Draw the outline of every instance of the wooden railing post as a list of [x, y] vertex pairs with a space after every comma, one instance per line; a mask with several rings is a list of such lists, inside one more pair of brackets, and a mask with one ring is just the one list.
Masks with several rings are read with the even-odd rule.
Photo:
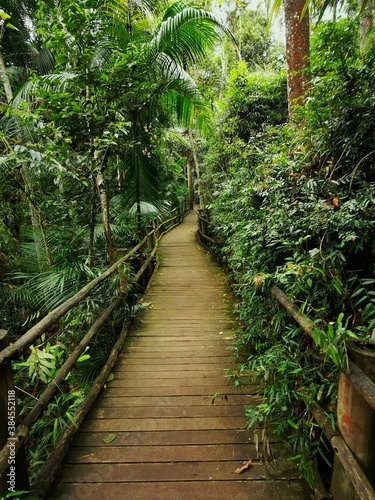
[[150, 225], [149, 224], [146, 228], [147, 240], [147, 246], [149, 250], [152, 250], [154, 248], [155, 244], [155, 236], [153, 232], [153, 227]]
[[161, 226], [160, 228], [161, 224], [161, 218], [158, 216], [156, 219], [156, 225], [157, 229], [156, 232], [156, 236], [159, 237], [162, 231]]
[[[374, 475], [375, 463], [375, 411], [356, 390], [346, 374], [343, 371], [340, 376], [337, 409], [337, 426], [350, 449], [372, 486], [375, 487], [375, 479]], [[347, 476], [340, 462], [335, 455], [331, 492], [335, 499], [355, 500], [359, 498]], [[354, 359], [355, 363], [363, 373], [369, 377], [372, 382], [375, 382], [375, 353], [368, 349], [350, 348], [349, 355]]]
[[[153, 227], [149, 224], [146, 228], [147, 240], [147, 248], [151, 253], [153, 249], [156, 241], [155, 234], [153, 231]], [[151, 276], [154, 269], [154, 263], [153, 259], [150, 263], [149, 268], [149, 274], [148, 279], [150, 279], [150, 275]]]
[[[11, 361], [9, 361], [0, 367], [0, 449], [7, 445], [9, 449], [8, 469], [4, 475], [0, 478], [0, 498], [5, 497], [7, 493], [29, 489], [25, 450], [23, 444], [16, 456], [15, 448], [12, 444], [12, 437], [15, 433], [16, 428], [19, 423], [19, 417], [17, 407], [16, 395], [12, 372]], [[0, 330], [0, 352], [10, 344], [9, 343], [6, 330]]]
[[[125, 263], [122, 264], [122, 265], [118, 267], [119, 279], [119, 289], [120, 293], [125, 293], [127, 288], [127, 284], [129, 280], [129, 266]], [[127, 254], [127, 249], [125, 248], [117, 248], [115, 249], [114, 250], [114, 256], [116, 262]]]

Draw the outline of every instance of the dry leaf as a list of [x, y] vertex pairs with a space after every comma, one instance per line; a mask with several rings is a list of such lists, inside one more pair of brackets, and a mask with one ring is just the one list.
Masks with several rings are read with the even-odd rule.
[[252, 464], [252, 460], [251, 459], [246, 462], [243, 462], [243, 465], [235, 470], [233, 473], [238, 474], [240, 474], [249, 468]]

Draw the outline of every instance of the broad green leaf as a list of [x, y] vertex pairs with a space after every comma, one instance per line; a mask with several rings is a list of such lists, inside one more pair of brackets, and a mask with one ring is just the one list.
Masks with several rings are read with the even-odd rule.
[[106, 438], [103, 439], [103, 442], [106, 444], [108, 444], [114, 441], [117, 437], [117, 435], [115, 434], [108, 434]]

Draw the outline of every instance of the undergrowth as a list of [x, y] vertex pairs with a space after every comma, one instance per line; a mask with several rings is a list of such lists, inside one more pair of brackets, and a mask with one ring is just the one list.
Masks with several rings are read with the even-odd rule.
[[[339, 374], [346, 361], [346, 341], [354, 338], [369, 339], [375, 330], [375, 268], [374, 264], [375, 192], [374, 145], [375, 88], [372, 77], [375, 60], [373, 53], [357, 54], [353, 20], [322, 24], [316, 31], [313, 44], [311, 89], [307, 102], [296, 118], [298, 125], [279, 122], [286, 116], [281, 110], [287, 105], [281, 76], [248, 75], [243, 63], [232, 73], [216, 135], [206, 146], [203, 175], [212, 229], [218, 242], [217, 251], [229, 269], [239, 303], [238, 309], [243, 326], [236, 338], [236, 348], [240, 358], [239, 373], [253, 374], [260, 383], [261, 403], [247, 409], [248, 426], [272, 420], [277, 433], [285, 436], [292, 448], [291, 459], [297, 460], [302, 474], [313, 483], [311, 464], [317, 460], [331, 465], [331, 451], [310, 413], [311, 403], [316, 400], [325, 410], [330, 421], [334, 426]], [[270, 295], [271, 284], [277, 284], [286, 294], [317, 326], [313, 338], [307, 337]], [[278, 104], [265, 98], [270, 95], [279, 100]], [[363, 113], [365, 104], [372, 112]], [[263, 123], [254, 126], [259, 117]]]

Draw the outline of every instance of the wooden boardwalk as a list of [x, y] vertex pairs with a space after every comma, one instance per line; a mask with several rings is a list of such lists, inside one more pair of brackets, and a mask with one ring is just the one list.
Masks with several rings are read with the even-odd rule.
[[[196, 214], [192, 211], [183, 223], [163, 238], [161, 248], [161, 265], [143, 302], [150, 304], [135, 323], [125, 344], [123, 353], [114, 370], [115, 377], [102, 392], [75, 439], [49, 495], [48, 499], [157, 500], [250, 500], [301, 500], [310, 498], [309, 491], [292, 466], [284, 460], [285, 452], [275, 438], [270, 440], [271, 449], [277, 458], [275, 468], [263, 463], [255, 444], [254, 432], [261, 438], [262, 430], [247, 430], [243, 407], [257, 396], [251, 396], [252, 388], [247, 386], [245, 394], [228, 382], [226, 370], [236, 365], [231, 355], [231, 338], [236, 324], [232, 313], [230, 293], [221, 270], [196, 240]], [[233, 472], [250, 459], [253, 464], [240, 475]], [[107, 445], [103, 442], [110, 434], [115, 439]], [[212, 398], [217, 392], [223, 397]]]

